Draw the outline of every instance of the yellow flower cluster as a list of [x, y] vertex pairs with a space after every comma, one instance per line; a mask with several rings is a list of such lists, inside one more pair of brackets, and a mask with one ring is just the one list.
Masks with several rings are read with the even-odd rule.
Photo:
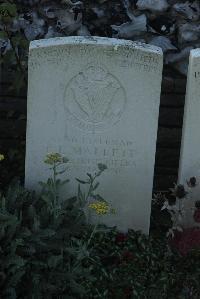
[[0, 161], [4, 160], [5, 158], [3, 154], [0, 154]]
[[89, 207], [89, 208], [93, 209], [96, 213], [96, 214], [100, 215], [104, 215], [108, 213], [109, 211], [109, 206], [106, 202], [102, 201], [97, 201], [95, 202], [90, 204]]
[[46, 157], [44, 161], [46, 164], [54, 165], [52, 164], [57, 163], [62, 162], [62, 158], [61, 154], [57, 153], [48, 153], [46, 156]]

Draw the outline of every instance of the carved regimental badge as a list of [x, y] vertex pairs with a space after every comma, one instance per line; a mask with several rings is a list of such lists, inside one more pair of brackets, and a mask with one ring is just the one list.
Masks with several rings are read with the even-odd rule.
[[120, 118], [125, 108], [126, 98], [124, 89], [118, 79], [101, 67], [90, 66], [80, 72], [68, 82], [65, 92], [64, 102], [68, 119], [81, 129], [85, 129], [91, 131], [100, 131], [109, 128], [109, 126], [115, 124]]

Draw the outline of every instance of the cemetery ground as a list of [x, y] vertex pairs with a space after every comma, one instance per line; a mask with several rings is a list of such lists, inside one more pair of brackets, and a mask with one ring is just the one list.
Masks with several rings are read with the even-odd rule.
[[[167, 298], [200, 298], [199, 281], [199, 267], [200, 251], [195, 247], [199, 242], [199, 231], [194, 229], [185, 230], [184, 233], [176, 233], [173, 239], [167, 238], [166, 234], [171, 226], [170, 217], [166, 211], [161, 211], [161, 200], [153, 201], [152, 208], [150, 234], [148, 238], [139, 231], [130, 230], [126, 233], [119, 232], [116, 228], [110, 228], [103, 225], [92, 225], [88, 223], [88, 211], [97, 214], [100, 220], [105, 214], [115, 213], [109, 203], [103, 200], [97, 192], [95, 202], [88, 201], [97, 187], [96, 183], [99, 177], [104, 175], [107, 170], [106, 165], [98, 164], [96, 174], [88, 174], [85, 178], [77, 179], [77, 191], [74, 197], [61, 201], [58, 195], [63, 184], [68, 184], [68, 176], [66, 171], [67, 180], [61, 181], [58, 172], [66, 169], [69, 161], [57, 153], [47, 154], [43, 163], [52, 170], [50, 178], [45, 182], [40, 183], [42, 190], [39, 195], [27, 190], [15, 179], [1, 194], [0, 211], [0, 225], [1, 230], [0, 241], [1, 250], [0, 261], [0, 290], [1, 298], [118, 298]], [[180, 200], [185, 196], [185, 190], [179, 185], [174, 191]], [[6, 155], [0, 154], [0, 166], [2, 170], [6, 161]], [[193, 177], [189, 183], [194, 188], [196, 183]], [[83, 186], [87, 186], [88, 193], [83, 192]], [[200, 216], [196, 214], [196, 222]], [[175, 198], [171, 197], [172, 203]]]
[[[94, 46], [95, 38], [90, 37], [86, 39], [88, 44], [84, 47], [85, 39], [75, 37], [75, 42], [80, 44], [71, 51], [65, 39], [55, 39], [56, 51], [51, 47], [45, 48], [42, 41], [37, 43], [31, 54], [29, 84], [32, 90], [28, 98], [33, 100], [30, 107], [28, 120], [32, 122], [28, 135], [28, 180], [33, 179], [34, 188], [24, 188], [24, 171], [25, 149], [24, 131], [27, 113], [24, 107], [27, 83], [27, 56], [28, 39], [26, 34], [32, 32], [26, 28], [29, 21], [18, 31], [12, 30], [13, 19], [17, 16], [19, 9], [12, 1], [4, 1], [0, 10], [0, 20], [5, 25], [0, 36], [8, 41], [6, 48], [9, 52], [2, 53], [2, 68], [8, 76], [14, 69], [14, 79], [10, 79], [12, 83], [3, 82], [1, 94], [15, 103], [24, 102], [24, 106], [18, 105], [15, 111], [10, 108], [11, 104], [6, 100], [0, 103], [1, 126], [0, 131], [4, 144], [0, 144], [0, 299], [18, 298], [73, 299], [101, 298], [110, 299], [155, 299], [159, 298], [174, 299], [200, 299], [200, 228], [200, 203], [197, 196], [192, 215], [195, 226], [188, 228], [181, 228], [179, 218], [183, 211], [183, 203], [190, 200], [194, 191], [198, 191], [199, 183], [196, 178], [196, 163], [189, 176], [184, 185], [178, 184], [168, 192], [152, 194], [154, 199], [150, 203], [152, 187], [160, 87], [162, 64], [161, 53], [152, 46], [130, 46], [131, 42], [115, 41], [114, 46], [108, 39]], [[132, 168], [129, 173], [129, 163], [119, 162], [123, 175], [113, 171], [110, 157], [105, 161], [102, 156], [110, 152], [108, 140], [113, 140], [107, 131], [112, 131], [116, 123], [118, 135], [128, 134], [126, 151], [113, 151], [112, 155], [117, 155], [118, 161], [122, 161], [120, 156], [127, 155]], [[84, 146], [88, 131], [90, 135], [87, 140], [88, 144], [94, 143], [93, 135], [102, 137], [97, 139], [100, 150], [94, 149], [99, 163], [93, 164], [91, 172], [86, 161], [81, 160], [80, 174], [76, 178], [70, 170], [75, 154], [81, 154], [89, 162], [90, 155]], [[189, 96], [199, 90], [199, 65], [194, 62], [195, 72], [191, 66], [190, 79], [190, 93], [187, 97], [189, 103], [198, 98]], [[103, 224], [105, 217], [134, 225], [141, 228], [125, 230]], [[196, 119], [192, 124], [197, 124], [193, 131], [198, 136], [198, 101], [195, 102], [197, 113], [190, 115], [190, 105], [187, 106], [188, 119]], [[185, 146], [181, 156], [182, 171], [189, 160], [191, 147]], [[142, 133], [149, 127], [151, 134], [145, 136], [136, 134], [137, 120], [142, 113], [144, 120], [139, 128]], [[67, 156], [61, 155], [59, 150], [63, 140], [67, 141], [62, 149], [70, 145], [73, 150]], [[88, 95], [97, 102], [92, 112], [85, 103]], [[183, 135], [186, 146], [192, 135], [186, 128]], [[178, 97], [173, 103], [178, 111], [184, 108]], [[194, 139], [197, 143], [194, 162], [198, 156], [199, 139]], [[165, 102], [165, 110], [159, 112], [165, 116], [167, 102], [165, 96], [160, 100]], [[103, 196], [104, 190], [110, 191], [113, 198]], [[74, 189], [70, 197], [66, 194], [72, 184]], [[174, 118], [180, 132], [180, 122], [176, 114]], [[95, 66], [93, 57], [100, 57], [99, 64]], [[64, 124], [61, 130], [57, 130], [57, 123]], [[121, 185], [129, 186], [124, 194]], [[47, 101], [50, 105], [35, 107]], [[113, 100], [113, 93], [117, 98], [117, 106]], [[74, 134], [58, 135], [63, 131]], [[21, 132], [11, 140], [10, 135]], [[63, 88], [63, 95], [55, 92]], [[81, 151], [77, 146], [77, 141], [82, 145]], [[87, 133], [79, 134], [79, 128]], [[138, 159], [133, 160], [132, 151]], [[80, 92], [84, 101], [79, 101]], [[58, 105], [51, 105], [56, 99]], [[41, 20], [40, 29], [45, 24]], [[134, 114], [134, 118], [130, 118], [130, 112]], [[90, 221], [93, 216], [97, 222]], [[132, 84], [137, 87], [133, 92]], [[134, 84], [129, 80], [134, 77]], [[105, 105], [98, 105], [102, 100]], [[177, 153], [177, 148], [170, 153]], [[79, 104], [74, 105], [73, 99]]]

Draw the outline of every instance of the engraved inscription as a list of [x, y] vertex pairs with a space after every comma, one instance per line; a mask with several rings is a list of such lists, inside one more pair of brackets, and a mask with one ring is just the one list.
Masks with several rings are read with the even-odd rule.
[[35, 70], [38, 71], [39, 68], [45, 64], [47, 65], [60, 66], [63, 64], [63, 57], [67, 57], [70, 53], [70, 49], [69, 48], [61, 47], [52, 47], [50, 48], [46, 48], [42, 49], [38, 48], [31, 51], [29, 55], [29, 68], [30, 66], [31, 70]]
[[195, 71], [194, 75], [196, 79], [197, 78], [200, 78], [200, 71]]
[[[70, 144], [71, 150], [73, 157], [69, 159], [73, 169], [77, 169], [78, 170], [84, 168], [88, 171], [95, 171], [98, 163], [103, 163], [107, 165], [109, 171], [116, 173], [120, 173], [124, 168], [136, 168], [136, 162], [135, 157], [137, 156], [137, 152], [135, 147], [133, 141], [129, 140], [104, 138], [102, 137], [90, 138], [86, 137], [78, 138], [70, 136], [66, 136], [68, 145]], [[67, 150], [63, 147], [62, 150], [64, 152]]]
[[64, 103], [68, 118], [72, 123], [81, 129], [91, 131], [100, 131], [107, 128], [111, 125], [115, 124], [120, 118], [124, 110], [126, 101], [125, 91], [118, 79], [115, 77], [102, 67], [93, 66], [89, 66], [82, 71], [81, 71], [68, 82], [65, 92]]
[[197, 66], [193, 74], [194, 74], [194, 85], [196, 97], [195, 95], [194, 99], [197, 102], [199, 102], [200, 92], [200, 74], [199, 65], [197, 65]]
[[115, 55], [113, 55], [113, 51], [108, 49], [105, 53], [111, 60], [114, 56], [115, 62], [116, 64], [116, 61], [118, 65], [122, 67], [128, 67], [126, 68], [134, 67], [139, 71], [158, 73], [160, 72], [159, 65], [160, 62], [158, 56], [151, 53], [141, 53], [141, 50], [130, 51], [129, 48], [124, 48], [122, 52], [119, 50], [115, 52]]

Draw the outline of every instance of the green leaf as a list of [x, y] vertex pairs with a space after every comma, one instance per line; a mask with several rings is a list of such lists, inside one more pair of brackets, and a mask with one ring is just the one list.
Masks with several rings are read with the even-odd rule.
[[25, 87], [25, 84], [24, 77], [21, 71], [19, 69], [17, 72], [16, 70], [16, 75], [14, 80], [13, 83], [12, 87], [16, 92], [17, 95], [19, 95], [21, 90]]
[[56, 175], [58, 175], [62, 174], [66, 172], [66, 169], [64, 169], [64, 170], [56, 172]]
[[87, 175], [92, 181], [92, 175], [89, 173], [87, 173]]
[[70, 285], [71, 287], [73, 292], [77, 294], [84, 295], [85, 293], [85, 289], [78, 283], [74, 280], [72, 280], [70, 281]]
[[0, 15], [3, 17], [9, 16], [14, 17], [17, 15], [17, 8], [15, 4], [10, 3], [6, 2], [7, 3], [2, 3], [0, 6]]
[[12, 257], [8, 257], [10, 258], [6, 260], [6, 264], [8, 268], [10, 266], [12, 265], [16, 265], [17, 267], [21, 267], [25, 265], [25, 260], [19, 256], [16, 256]]
[[67, 179], [63, 181], [61, 181], [60, 186], [62, 186], [70, 182], [70, 181], [71, 180]]
[[19, 42], [19, 46], [24, 49], [28, 49], [29, 45], [29, 41], [21, 37], [20, 41]]
[[94, 185], [93, 190], [93, 191], [97, 189], [100, 183], [98, 182]]
[[45, 238], [43, 239], [48, 238], [49, 238], [55, 235], [56, 233], [54, 230], [50, 229], [46, 229], [48, 228], [40, 230], [39, 234], [37, 235], [41, 238]]
[[81, 180], [77, 178], [76, 179], [77, 181], [82, 184], [88, 184], [88, 182], [86, 181]]
[[49, 261], [47, 262], [49, 267], [52, 268], [56, 268], [60, 263], [63, 259], [62, 255], [52, 255], [54, 256], [49, 256], [51, 257], [47, 260]]
[[17, 297], [15, 289], [12, 287], [10, 287], [7, 291], [7, 297], [5, 298], [10, 299], [16, 299]]
[[0, 38], [5, 39], [7, 39], [7, 35], [6, 32], [2, 31], [0, 31]]
[[62, 160], [63, 163], [68, 163], [69, 161], [69, 159], [65, 157], [63, 157]]
[[12, 64], [16, 65], [16, 59], [14, 51], [11, 49], [10, 50], [6, 52], [3, 56], [3, 60], [5, 64], [12, 65]]

